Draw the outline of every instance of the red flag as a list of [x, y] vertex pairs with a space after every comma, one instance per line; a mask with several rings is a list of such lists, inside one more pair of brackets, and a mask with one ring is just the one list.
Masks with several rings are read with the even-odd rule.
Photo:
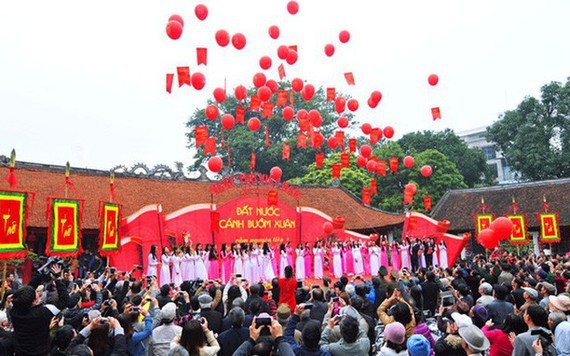
[[376, 174], [379, 176], [386, 176], [387, 172], [387, 165], [385, 161], [378, 161], [377, 164], [377, 169]]
[[263, 105], [262, 118], [272, 118], [273, 114], [274, 104], [271, 102], [264, 102]]
[[283, 107], [287, 105], [287, 91], [285, 90], [279, 90], [277, 93], [277, 106], [279, 107]]
[[347, 168], [350, 167], [350, 158], [348, 153], [344, 152], [340, 154], [341, 164], [343, 168]]
[[170, 73], [169, 73], [167, 74], [166, 75], [166, 91], [169, 93], [173, 92], [172, 91], [172, 87], [174, 74]]
[[197, 65], [198, 65], [202, 64], [207, 65], [207, 48], [196, 48], [197, 58]]
[[236, 111], [235, 120], [236, 124], [244, 124], [245, 114], [245, 108], [241, 106], [236, 106]]
[[340, 180], [341, 171], [342, 167], [341, 164], [333, 164], [332, 167], [332, 178], [339, 178]]
[[398, 171], [399, 160], [396, 156], [396, 158], [389, 158], [389, 162], [390, 172], [393, 173], [394, 173]]
[[268, 206], [277, 206], [278, 204], [278, 190], [269, 190], [268, 193]]
[[282, 64], [281, 63], [278, 67], [278, 71], [279, 77], [281, 80], [286, 77], [285, 68], [284, 70], [284, 65]]
[[348, 142], [349, 150], [351, 152], [356, 152], [356, 150], [357, 140], [354, 138], [350, 138]]
[[249, 112], [250, 111], [258, 111], [261, 105], [259, 97], [256, 95], [251, 95], [250, 100]]
[[282, 159], [288, 161], [290, 158], [290, 145], [288, 144], [283, 144], [282, 149]]
[[320, 148], [324, 143], [324, 136], [319, 132], [315, 132], [312, 139], [312, 147], [315, 148]]
[[297, 52], [298, 52], [298, 46], [296, 45], [292, 45], [288, 46], [289, 49], [294, 51]]
[[309, 118], [307, 117], [299, 118], [298, 116], [298, 120], [299, 128], [301, 131], [305, 131], [309, 130], [310, 125]]
[[216, 151], [217, 139], [216, 137], [210, 137], [208, 138], [207, 138], [204, 144], [204, 154], [209, 154], [216, 155]]
[[324, 153], [320, 152], [317, 152], [315, 156], [316, 164], [316, 168], [321, 168], [323, 167], [324, 159]]
[[185, 84], [189, 86], [191, 86], [190, 75], [190, 71], [189, 67], [177, 67], [178, 80], [179, 86], [180, 87]]
[[294, 105], [294, 93], [293, 91], [289, 91], [289, 105], [292, 106]]
[[431, 211], [432, 209], [432, 204], [431, 197], [429, 196], [424, 196], [423, 198], [424, 206], [424, 210], [427, 211]]
[[363, 187], [362, 190], [362, 203], [365, 205], [370, 205], [371, 203], [371, 192], [369, 188], [367, 187]]
[[378, 194], [377, 186], [377, 182], [375, 178], [371, 178], [370, 181], [370, 188], [371, 194], [375, 195]]
[[269, 129], [267, 124], [265, 127], [265, 145], [266, 147], [270, 146], [271, 142], [270, 143], [269, 133]]
[[434, 122], [437, 119], [441, 119], [441, 114], [440, 109], [439, 107], [435, 107], [431, 109], [432, 115]]
[[335, 137], [339, 144], [341, 150], [344, 150], [345, 146], [344, 138], [345, 136], [344, 131], [336, 131], [335, 133]]
[[372, 145], [376, 145], [378, 141], [378, 140], [382, 138], [382, 130], [381, 130], [378, 128], [373, 128], [370, 134], [370, 144]]
[[196, 125], [195, 130], [196, 147], [199, 147], [203, 145], [208, 137], [208, 131], [207, 126], [197, 126]]
[[256, 155], [253, 151], [251, 155], [250, 166], [250, 170], [255, 171], [256, 161]]
[[344, 74], [346, 80], [349, 85], [355, 85], [355, 82], [354, 77], [352, 72], [348, 72]]
[[214, 232], [219, 232], [220, 213], [217, 211], [212, 211], [211, 214], [211, 230]]
[[326, 100], [329, 101], [334, 101], [336, 97], [336, 92], [334, 87], [329, 87], [331, 88], [327, 88], [327, 95]]
[[307, 136], [300, 132], [298, 135], [297, 144], [297, 148], [305, 148], [307, 147], [307, 143], [306, 142], [307, 140]]

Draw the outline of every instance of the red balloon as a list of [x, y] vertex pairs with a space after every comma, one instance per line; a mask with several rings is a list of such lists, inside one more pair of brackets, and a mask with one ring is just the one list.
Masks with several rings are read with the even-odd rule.
[[293, 108], [292, 108], [288, 106], [286, 107], [284, 107], [282, 111], [282, 115], [284, 119], [284, 120], [289, 121], [293, 119], [295, 113]]
[[394, 129], [390, 126], [386, 126], [383, 131], [384, 136], [388, 139], [391, 139], [394, 135]]
[[191, 75], [191, 81], [192, 85], [196, 90], [200, 90], [205, 87], [206, 81], [205, 75], [199, 72], [196, 72]]
[[333, 229], [333, 227], [332, 223], [327, 221], [328, 222], [323, 223], [323, 231], [325, 234], [329, 234], [332, 233]]
[[360, 147], [360, 153], [363, 157], [367, 158], [371, 156], [372, 150], [372, 148], [368, 145], [365, 144]]
[[373, 91], [370, 96], [370, 97], [374, 102], [379, 103], [382, 98], [382, 93], [379, 91]]
[[265, 85], [270, 88], [272, 93], [275, 93], [278, 89], [278, 85], [276, 81], [272, 79], [266, 81]]
[[411, 193], [413, 195], [417, 193], [417, 188], [416, 184], [412, 183], [407, 183], [405, 187], [405, 191]]
[[353, 98], [348, 100], [347, 105], [348, 109], [353, 112], [359, 109], [359, 103], [357, 99], [356, 99]]
[[272, 61], [270, 57], [268, 56], [262, 56], [259, 61], [259, 64], [262, 69], [266, 70], [270, 68], [272, 64]]
[[311, 84], [306, 84], [304, 88], [307, 92], [307, 93], [311, 98], [314, 95], [315, 91], [315, 87]]
[[366, 135], [370, 134], [372, 132], [372, 128], [371, 124], [367, 123], [363, 123], [361, 127], [362, 132]]
[[252, 131], [256, 131], [260, 129], [261, 125], [261, 123], [259, 119], [255, 117], [249, 119], [247, 124], [248, 128]]
[[208, 105], [206, 108], [205, 112], [206, 116], [209, 120], [215, 120], [219, 115], [219, 110], [217, 106], [215, 105]]
[[208, 15], [208, 9], [205, 5], [201, 4], [197, 4], [195, 8], [195, 14], [198, 19], [202, 21], [206, 19]]
[[182, 33], [183, 27], [183, 25], [179, 22], [175, 20], [171, 20], [173, 21], [169, 21], [166, 27], [166, 32], [168, 36], [169, 37], [174, 40], [176, 40], [180, 38]]
[[370, 108], [374, 109], [375, 108], [378, 106], [378, 103], [376, 102], [371, 98], [369, 98], [367, 102]]
[[226, 94], [224, 89], [222, 88], [217, 88], [213, 90], [213, 95], [216, 101], [220, 103], [224, 102], [226, 99]]
[[326, 45], [325, 46], [324, 51], [326, 55], [326, 56], [330, 57], [334, 55], [335, 49], [334, 45], [332, 44], [328, 44]]
[[291, 65], [295, 64], [298, 59], [298, 55], [296, 51], [292, 50], [289, 50], [289, 51], [286, 58], [286, 62], [290, 65]]
[[230, 37], [228, 32], [224, 30], [218, 30], [215, 35], [215, 39], [218, 45], [222, 47], [224, 47], [228, 45], [230, 41]]
[[175, 21], [179, 22], [182, 27], [184, 26], [184, 21], [182, 17], [179, 15], [175, 14], [171, 16], [170, 16], [168, 20], [169, 22], [171, 21]]
[[432, 174], [432, 167], [428, 165], [425, 165], [421, 167], [420, 173], [421, 173], [423, 177], [427, 178], [431, 176]]
[[409, 169], [412, 168], [415, 162], [414, 158], [411, 156], [406, 156], [403, 161], [404, 166]]
[[282, 175], [282, 169], [279, 167], [275, 166], [270, 169], [270, 177], [276, 181], [278, 181], [281, 179]]
[[296, 92], [300, 92], [303, 88], [304, 87], [304, 83], [302, 79], [298, 78], [296, 78], [292, 80], [291, 85], [292, 89]]
[[340, 114], [343, 112], [344, 112], [346, 105], [346, 101], [344, 97], [338, 97], [334, 99], [335, 108], [336, 112]]
[[436, 74], [430, 74], [428, 78], [428, 83], [432, 86], [434, 86], [438, 84], [439, 78]]
[[311, 92], [305, 89], [307, 88], [303, 88], [302, 92], [301, 90], [301, 95], [304, 100], [307, 101], [311, 100], [312, 96], [310, 93]]
[[278, 38], [280, 34], [280, 30], [278, 26], [274, 25], [272, 25], [271, 27], [270, 25], [268, 32], [269, 32], [269, 36], [273, 39], [277, 39]]
[[347, 43], [350, 39], [350, 33], [348, 31], [344, 30], [339, 33], [339, 39], [341, 43]]
[[305, 109], [301, 109], [297, 112], [297, 116], [298, 120], [304, 120], [308, 118], [308, 113]]
[[256, 73], [253, 77], [253, 83], [256, 88], [260, 88], [261, 86], [265, 85], [267, 79], [266, 78], [265, 74], [260, 72], [261, 73]]
[[348, 126], [349, 122], [348, 118], [344, 116], [342, 116], [338, 118], [337, 123], [340, 128], [346, 128]]
[[512, 234], [514, 225], [511, 220], [506, 217], [499, 217], [490, 224], [490, 229], [493, 230], [498, 240], [504, 240], [509, 238]]
[[235, 89], [235, 95], [236, 99], [241, 100], [245, 99], [247, 95], [247, 89], [242, 85], [238, 85]]
[[495, 231], [489, 228], [480, 231], [478, 237], [479, 243], [484, 247], [488, 249], [492, 249], [498, 246], [499, 245], [499, 241], [497, 236], [496, 235]]
[[222, 116], [221, 121], [223, 128], [227, 130], [231, 130], [234, 126], [235, 125], [235, 121], [234, 117], [230, 114], [225, 114], [223, 115]]
[[217, 173], [222, 170], [223, 163], [222, 159], [218, 156], [213, 156], [215, 157], [211, 157], [208, 161], [208, 168], [213, 172]]
[[293, 15], [297, 14], [297, 13], [299, 10], [299, 4], [295, 1], [292, 0], [287, 3], [287, 9], [290, 14]]
[[377, 168], [377, 163], [375, 161], [371, 160], [370, 160], [366, 163], [366, 167], [368, 171], [372, 172], [376, 172]]
[[246, 44], [246, 36], [240, 33], [237, 33], [233, 35], [231, 39], [232, 44], [236, 49], [240, 50], [244, 48]]
[[317, 110], [314, 109], [309, 111], [309, 118], [311, 122], [312, 125], [317, 128], [321, 126], [323, 121], [321, 115], [318, 110]]
[[367, 163], [367, 158], [366, 158], [362, 156], [358, 156], [356, 160], [357, 165], [360, 167], [365, 167]]
[[289, 52], [289, 48], [287, 46], [283, 45], [282, 45], [278, 47], [277, 52], [278, 58], [285, 60], [287, 57]]
[[270, 98], [272, 93], [270, 88], [268, 86], [264, 85], [258, 89], [258, 95], [261, 101], [268, 101]]
[[339, 144], [338, 139], [337, 141], [336, 137], [332, 136], [327, 139], [327, 145], [333, 150], [337, 148]]

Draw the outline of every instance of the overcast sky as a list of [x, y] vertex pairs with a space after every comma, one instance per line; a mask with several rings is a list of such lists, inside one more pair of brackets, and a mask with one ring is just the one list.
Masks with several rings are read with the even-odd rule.
[[[104, 169], [141, 162], [151, 165], [180, 161], [187, 165], [191, 163], [191, 152], [186, 148], [185, 123], [195, 109], [204, 107], [214, 88], [223, 86], [225, 77], [230, 93], [239, 84], [251, 85], [253, 73], [260, 71], [258, 60], [263, 55], [271, 55], [274, 64], [265, 74], [277, 80], [277, 47], [282, 44], [299, 46], [299, 61], [293, 66], [285, 65], [288, 78], [300, 77], [317, 86], [333, 87], [360, 100], [357, 120], [381, 127], [392, 125], [396, 131], [396, 138], [409, 131], [452, 129], [462, 131], [491, 124], [502, 111], [513, 109], [527, 95], [538, 95], [541, 86], [551, 81], [565, 81], [570, 74], [570, 51], [567, 22], [570, 11], [570, 1], [484, 0], [477, 1], [439, 0], [375, 1], [299, 0], [300, 10], [294, 17], [286, 11], [286, 0], [203, 0], [210, 14], [203, 23], [194, 16], [195, 1], [147, 0], [58, 1], [4, 1], [0, 4], [0, 154], [8, 155], [12, 147], [17, 150], [18, 160], [62, 165], [69, 160], [72, 166]], [[165, 73], [173, 72], [180, 64], [207, 75], [207, 85], [202, 91], [174, 86], [172, 95], [165, 92]], [[219, 29], [246, 34], [248, 44], [241, 52], [230, 46], [222, 48], [215, 43], [214, 34]], [[177, 42], [169, 39], [164, 32], [168, 16], [179, 13], [186, 22], [182, 36]], [[369, 109], [365, 102], [372, 90], [380, 90], [384, 97], [377, 109]], [[196, 66], [195, 47], [208, 47], [208, 66]], [[281, 37], [274, 41], [266, 33], [271, 24], [281, 28]], [[443, 119], [433, 123], [430, 111], [431, 106], [440, 106]], [[352, 36], [348, 44], [339, 44], [339, 30], [348, 30]], [[426, 80], [430, 73], [437, 73], [441, 79], [437, 87], [430, 87]], [[336, 45], [336, 54], [330, 58], [324, 55], [323, 48], [328, 42]], [[342, 74], [350, 71], [354, 73], [356, 86], [348, 86]]]

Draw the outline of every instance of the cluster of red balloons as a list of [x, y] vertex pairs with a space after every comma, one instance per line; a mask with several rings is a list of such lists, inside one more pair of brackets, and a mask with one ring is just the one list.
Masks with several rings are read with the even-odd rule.
[[489, 228], [480, 231], [478, 237], [478, 242], [484, 247], [488, 249], [493, 249], [499, 245], [500, 241], [508, 239], [512, 234], [514, 225], [511, 220], [505, 217], [499, 217], [491, 223]]
[[369, 107], [373, 109], [376, 108], [382, 98], [382, 94], [381, 92], [376, 90], [377, 91], [373, 91], [368, 99], [367, 104], [368, 102]]
[[230, 37], [230, 34], [226, 30], [220, 29], [215, 34], [215, 39], [218, 45], [222, 47], [225, 47], [231, 42], [234, 47], [239, 50], [243, 49], [246, 45], [247, 41], [245, 35], [241, 33], [236, 33]]
[[168, 36], [169, 37], [174, 40], [176, 40], [180, 38], [183, 31], [184, 23], [183, 18], [179, 15], [175, 14], [175, 15], [170, 16], [166, 28], [166, 32]]

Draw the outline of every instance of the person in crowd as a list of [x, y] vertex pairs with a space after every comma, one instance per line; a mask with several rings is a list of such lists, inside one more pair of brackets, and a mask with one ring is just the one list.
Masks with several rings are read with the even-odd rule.
[[[514, 341], [513, 355], [520, 356], [534, 356], [535, 352], [533, 349], [533, 344], [540, 334], [551, 336], [553, 336], [548, 328], [548, 315], [544, 308], [538, 305], [530, 305], [524, 314], [524, 321], [528, 327], [528, 331], [517, 335]], [[554, 344], [549, 347], [555, 352]]]
[[283, 328], [281, 324], [266, 314], [269, 320], [268, 325], [259, 325], [255, 320], [249, 328], [249, 338], [235, 351], [234, 356], [262, 355], [270, 355], [274, 349], [278, 355], [287, 356], [295, 355], [290, 345], [283, 336]]
[[511, 272], [511, 267], [508, 263], [503, 263], [501, 266], [501, 272], [499, 276], [498, 277], [498, 284], [508, 286], [506, 287], [511, 287], [514, 277]]
[[472, 318], [473, 324], [480, 328], [482, 328], [485, 324], [488, 319], [488, 314], [487, 310], [484, 306], [477, 304], [479, 305], [474, 305], [470, 310], [468, 315]]
[[493, 289], [492, 285], [486, 282], [482, 282], [484, 283], [481, 283], [478, 289], [480, 296], [475, 303], [484, 307], [485, 307], [489, 304], [495, 299], [492, 297]]
[[213, 299], [209, 294], [203, 293], [198, 297], [198, 301], [200, 305], [200, 314], [203, 319], [207, 321], [207, 325], [210, 325], [210, 329], [212, 332], [217, 334], [221, 332], [222, 325], [222, 321], [223, 317], [221, 313], [216, 310], [212, 310], [212, 305]]
[[503, 324], [500, 328], [493, 328], [494, 325], [492, 320], [488, 320], [482, 330], [485, 336], [489, 339], [491, 344], [489, 352], [489, 356], [510, 356], [513, 350], [513, 346], [509, 338], [512, 332], [517, 335], [527, 331], [527, 327], [522, 318], [514, 313], [507, 315]]
[[512, 289], [511, 294], [514, 300], [514, 305], [516, 308], [520, 308], [525, 302], [523, 294], [524, 294], [524, 284], [523, 280], [519, 277], [517, 277], [513, 279], [512, 285]]
[[[56, 331], [51, 344], [51, 350], [48, 356], [63, 356], [67, 355], [67, 350], [69, 345], [72, 340], [76, 335], [75, 329], [70, 325], [64, 325]], [[7, 349], [6, 345], [3, 345], [3, 349], [4, 355], [14, 355], [13, 347]], [[3, 313], [5, 312], [0, 312], [0, 314]]]
[[506, 315], [513, 313], [514, 309], [513, 304], [505, 300], [509, 292], [507, 287], [502, 285], [495, 285], [493, 294], [494, 300], [487, 305], [488, 316], [498, 328], [503, 325], [502, 324]]
[[157, 276], [157, 267], [160, 263], [157, 256], [156, 251], [156, 245], [151, 245], [150, 252], [147, 259], [148, 264], [147, 267], [147, 271], [146, 275], [149, 276]]
[[152, 335], [149, 344], [149, 355], [158, 356], [167, 356], [170, 349], [170, 341], [176, 338], [179, 338], [182, 332], [182, 327], [173, 323], [176, 317], [177, 306], [173, 302], [169, 302], [160, 309], [160, 326], [158, 326], [152, 331]]
[[462, 347], [467, 355], [478, 356], [482, 356], [484, 352], [488, 350], [490, 345], [489, 341], [483, 333], [476, 325], [471, 325], [463, 328], [460, 328], [458, 332], [462, 339]]
[[205, 318], [201, 318], [201, 320], [190, 320], [184, 324], [180, 337], [172, 341], [171, 348], [178, 346], [178, 345], [184, 348], [190, 355], [213, 356], [217, 354], [220, 350], [220, 347], [214, 335], [214, 332], [208, 328], [208, 322]]
[[249, 289], [250, 294], [247, 298], [245, 302], [245, 312], [248, 313], [250, 312], [250, 303], [255, 300], [259, 302], [261, 307], [262, 308], [260, 308], [262, 312], [269, 312], [269, 308], [266, 301], [265, 301], [261, 295], [263, 292], [263, 287], [261, 284], [257, 283], [252, 285], [251, 285]]
[[112, 317], [105, 318], [101, 317], [97, 317], [79, 332], [72, 340], [69, 345], [69, 349], [73, 350], [77, 345], [82, 344], [88, 339], [87, 345], [92, 352], [93, 355], [112, 356], [127, 355], [127, 345], [123, 329], [117, 319]]
[[428, 342], [428, 353], [433, 355], [433, 350], [435, 346], [436, 342], [432, 335], [432, 334], [428, 326], [425, 322], [425, 318], [422, 307], [414, 307], [414, 316], [416, 321], [416, 325], [414, 329], [414, 335], [422, 335]]
[[541, 287], [539, 291], [540, 295], [540, 300], [539, 305], [548, 311], [550, 295], [551, 296], [556, 294], [556, 289], [554, 285], [547, 282], [542, 282], [541, 281], [540, 286]]
[[228, 317], [231, 322], [231, 328], [221, 333], [217, 339], [221, 349], [218, 355], [223, 356], [231, 356], [250, 336], [248, 328], [244, 327], [245, 313], [240, 307], [233, 307], [228, 314]]
[[310, 293], [311, 297], [308, 301], [312, 304], [312, 308], [310, 310], [310, 318], [317, 321], [321, 325], [324, 317], [327, 312], [328, 308], [324, 298], [324, 293], [323, 289], [319, 288], [312, 288]]
[[533, 288], [527, 287], [523, 287], [523, 298], [524, 302], [521, 306], [520, 308], [516, 308], [515, 311], [516, 314], [522, 317], [530, 305], [537, 305], [537, 300], [539, 296], [538, 292]]
[[[550, 330], [553, 332], [557, 354], [559, 355], [570, 355], [570, 324], [565, 313], [559, 310], [555, 310], [549, 314], [548, 322]], [[540, 339], [537, 339], [533, 345], [533, 350], [538, 354], [543, 354], [543, 346], [540, 342]], [[535, 348], [535, 344], [541, 348], [539, 349]]]
[[[365, 332], [359, 327], [359, 323], [357, 319], [349, 315], [337, 316], [329, 319], [321, 335], [320, 346], [323, 351], [328, 351], [331, 355], [336, 356], [351, 354], [356, 355], [367, 355], [371, 347], [370, 342]], [[341, 337], [340, 341], [331, 343], [330, 341], [331, 335], [331, 331], [336, 325], [340, 325], [340, 331]]]
[[296, 341], [295, 334], [300, 323], [302, 314], [308, 312], [305, 308], [305, 303], [297, 305], [294, 313], [289, 320], [286, 326], [284, 334], [284, 338], [290, 345], [295, 355], [322, 355], [320, 356], [330, 355], [330, 353], [321, 349], [319, 345], [321, 334], [321, 324], [314, 320], [310, 320], [303, 325], [301, 331], [301, 342], [299, 345]]
[[436, 275], [431, 271], [426, 272], [426, 281], [421, 284], [421, 291], [423, 298], [423, 310], [429, 310], [430, 315], [434, 316], [437, 308], [437, 304], [440, 297], [440, 289], [435, 281]]
[[407, 341], [407, 346], [408, 352], [410, 356], [429, 356], [433, 354], [432, 346], [428, 340], [424, 335], [412, 335]]
[[[412, 307], [401, 297], [400, 291], [396, 289], [390, 298], [386, 299], [378, 308], [377, 313], [380, 320], [385, 326], [395, 321], [402, 323], [406, 329], [406, 334], [408, 337], [414, 334], [414, 329], [416, 325], [415, 319]], [[391, 315], [388, 315], [387, 310], [391, 309]]]
[[408, 354], [407, 346], [406, 341], [406, 329], [400, 322], [394, 322], [387, 325], [384, 330], [384, 343], [381, 348], [378, 354], [380, 356], [407, 356]]
[[453, 313], [450, 315], [441, 308], [440, 314], [444, 314], [447, 316], [442, 318], [442, 324], [443, 334], [436, 342], [434, 349], [435, 356], [466, 356], [466, 353], [462, 346], [462, 340], [458, 333], [459, 329], [465, 327], [472, 325], [471, 319], [465, 315], [457, 313]]
[[297, 282], [293, 276], [293, 269], [290, 265], [285, 267], [285, 278], [280, 278], [278, 284], [279, 284], [280, 296], [279, 304], [286, 303], [291, 310], [295, 310], [296, 302], [295, 294], [297, 287]]

